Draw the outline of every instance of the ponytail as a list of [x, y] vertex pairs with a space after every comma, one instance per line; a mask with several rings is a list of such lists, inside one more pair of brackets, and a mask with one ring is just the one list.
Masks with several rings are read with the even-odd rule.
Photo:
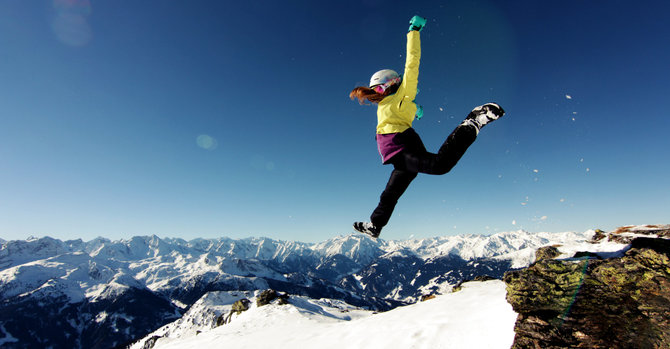
[[380, 94], [371, 88], [360, 86], [362, 87], [356, 87], [349, 95], [352, 100], [357, 99], [361, 105], [366, 105], [365, 101], [377, 104], [389, 95], [394, 93], [398, 90], [399, 84], [395, 84], [390, 87], [382, 94]]

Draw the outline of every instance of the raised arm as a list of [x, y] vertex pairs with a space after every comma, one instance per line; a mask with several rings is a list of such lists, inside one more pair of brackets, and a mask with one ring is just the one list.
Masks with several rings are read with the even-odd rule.
[[421, 57], [420, 36], [419, 31], [413, 30], [408, 32], [407, 37], [407, 47], [405, 68], [402, 83], [399, 90], [403, 95], [405, 99], [412, 101], [415, 99], [417, 92], [420, 58]]
[[414, 16], [410, 21], [409, 31], [407, 35], [407, 48], [405, 70], [402, 84], [399, 90], [403, 95], [403, 100], [414, 101], [417, 93], [419, 66], [421, 53], [420, 36], [419, 32], [422, 30], [426, 23], [426, 19], [419, 16]]

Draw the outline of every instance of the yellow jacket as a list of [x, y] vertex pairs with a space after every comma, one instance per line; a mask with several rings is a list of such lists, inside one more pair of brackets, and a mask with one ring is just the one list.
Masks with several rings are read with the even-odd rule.
[[405, 68], [401, 84], [396, 93], [386, 97], [379, 103], [377, 113], [378, 121], [376, 133], [381, 134], [399, 133], [404, 131], [411, 127], [417, 110], [417, 106], [414, 102], [417, 92], [419, 67], [421, 51], [420, 44], [420, 36], [418, 31], [410, 31], [407, 35], [407, 48]]

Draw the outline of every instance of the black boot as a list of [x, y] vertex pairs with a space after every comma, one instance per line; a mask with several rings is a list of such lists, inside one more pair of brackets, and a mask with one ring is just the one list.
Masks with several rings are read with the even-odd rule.
[[381, 231], [381, 227], [376, 227], [373, 223], [369, 222], [354, 222], [353, 226], [355, 230], [361, 233], [366, 234], [376, 239], [377, 238], [379, 237]]
[[471, 125], [477, 128], [477, 134], [481, 128], [485, 125], [491, 122], [496, 120], [504, 115], [505, 111], [497, 104], [493, 103], [489, 103], [479, 106], [473, 109], [462, 123], [464, 125]]

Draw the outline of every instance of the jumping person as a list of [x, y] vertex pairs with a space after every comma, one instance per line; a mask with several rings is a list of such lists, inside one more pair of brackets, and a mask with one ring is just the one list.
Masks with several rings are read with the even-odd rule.
[[394, 169], [386, 186], [380, 197], [379, 203], [371, 215], [370, 222], [356, 222], [352, 225], [356, 231], [378, 238], [383, 227], [387, 225], [398, 200], [418, 173], [441, 175], [450, 171], [475, 140], [481, 128], [489, 122], [496, 120], [504, 115], [504, 110], [496, 103], [488, 103], [473, 109], [464, 120], [447, 138], [436, 154], [428, 152], [419, 136], [412, 127], [413, 120], [422, 116], [423, 110], [414, 103], [417, 91], [419, 67], [421, 51], [420, 46], [420, 32], [425, 24], [425, 19], [415, 16], [410, 22], [410, 27], [407, 36], [407, 50], [404, 74], [402, 77], [395, 71], [387, 69], [376, 72], [371, 78], [369, 87], [356, 87], [350, 94], [351, 99], [357, 99], [361, 105], [366, 101], [377, 104], [377, 117], [376, 140], [383, 164], [392, 164]]

